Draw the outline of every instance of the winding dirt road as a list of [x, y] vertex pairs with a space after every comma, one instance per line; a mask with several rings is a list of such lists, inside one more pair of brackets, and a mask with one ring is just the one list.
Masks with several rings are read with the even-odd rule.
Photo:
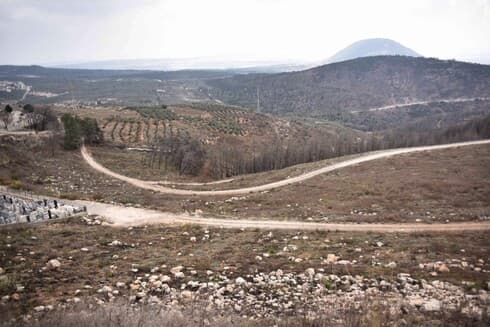
[[266, 184], [236, 189], [218, 190], [188, 190], [172, 188], [159, 185], [154, 182], [145, 181], [129, 177], [115, 172], [99, 164], [90, 154], [84, 144], [81, 149], [81, 153], [85, 161], [94, 169], [102, 173], [133, 185], [137, 187], [162, 193], [178, 195], [236, 195], [264, 191], [304, 181], [319, 175], [339, 169], [378, 159], [409, 153], [444, 149], [465, 146], [486, 144], [490, 144], [490, 140], [475, 141], [455, 143], [440, 145], [405, 148], [393, 149], [366, 153], [366, 154], [356, 158], [340, 162], [323, 167], [301, 175]]

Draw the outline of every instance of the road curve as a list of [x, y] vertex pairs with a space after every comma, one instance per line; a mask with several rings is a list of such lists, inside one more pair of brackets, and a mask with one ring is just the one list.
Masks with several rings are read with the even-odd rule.
[[474, 145], [489, 144], [490, 140], [481, 140], [477, 141], [463, 142], [440, 145], [414, 147], [385, 150], [373, 152], [369, 152], [357, 158], [347, 160], [326, 166], [301, 175], [266, 184], [255, 186], [236, 189], [220, 190], [191, 190], [177, 189], [155, 184], [154, 183], [133, 178], [117, 173], [101, 165], [91, 156], [86, 147], [82, 144], [81, 153], [85, 161], [94, 169], [102, 173], [133, 185], [137, 187], [162, 193], [178, 195], [233, 195], [244, 194], [268, 190], [300, 182], [328, 172], [369, 161], [408, 153], [435, 150]]

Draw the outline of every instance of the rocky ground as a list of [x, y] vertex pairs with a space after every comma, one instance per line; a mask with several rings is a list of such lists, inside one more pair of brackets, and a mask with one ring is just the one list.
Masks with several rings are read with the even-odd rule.
[[490, 255], [487, 238], [484, 232], [453, 234], [449, 237], [442, 234], [402, 234], [344, 233], [206, 229], [194, 226], [173, 227], [161, 226], [133, 227], [121, 229], [111, 227], [101, 217], [84, 217], [31, 225], [6, 226], [0, 230], [0, 313], [6, 320], [24, 318], [31, 322], [63, 308], [87, 302], [102, 306], [122, 301], [131, 305], [160, 307], [179, 311], [198, 304], [207, 312], [219, 312], [252, 321], [303, 316], [313, 320], [325, 315], [325, 308], [334, 308], [337, 313], [366, 305], [366, 301], [383, 304], [408, 321], [417, 317], [457, 313], [465, 322], [488, 323]]

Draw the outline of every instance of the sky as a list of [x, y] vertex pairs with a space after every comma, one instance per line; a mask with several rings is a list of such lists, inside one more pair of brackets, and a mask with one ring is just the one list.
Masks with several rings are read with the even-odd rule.
[[375, 0], [371, 1], [337, 0], [51, 0], [0, 0], [0, 64], [28, 64], [69, 63], [121, 59], [193, 58], [199, 57], [218, 58], [225, 60], [290, 61], [307, 62], [324, 60], [346, 46], [361, 39], [379, 37], [392, 39], [428, 57], [477, 61], [490, 63], [490, 0]]

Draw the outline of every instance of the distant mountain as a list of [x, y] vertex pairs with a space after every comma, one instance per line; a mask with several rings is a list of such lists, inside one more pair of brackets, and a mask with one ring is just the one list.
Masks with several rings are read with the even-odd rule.
[[420, 57], [420, 55], [414, 51], [393, 40], [382, 38], [374, 38], [372, 39], [367, 39], [358, 41], [341, 50], [327, 60], [325, 63], [331, 63], [344, 61], [364, 57], [386, 55], [396, 55], [403, 56]]

